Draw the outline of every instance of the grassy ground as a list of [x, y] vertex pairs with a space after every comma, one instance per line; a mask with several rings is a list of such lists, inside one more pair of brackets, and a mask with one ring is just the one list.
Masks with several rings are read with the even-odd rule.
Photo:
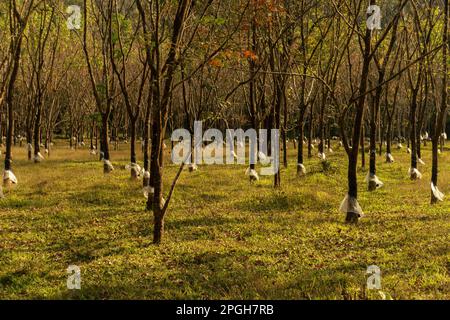
[[[366, 215], [358, 226], [350, 226], [343, 223], [344, 215], [337, 210], [346, 192], [346, 159], [341, 150], [329, 156], [333, 170], [323, 173], [317, 156], [306, 162], [308, 177], [297, 179], [295, 173], [295, 150], [290, 146], [289, 168], [282, 171], [282, 189], [272, 189], [272, 179], [267, 177], [250, 186], [242, 166], [202, 166], [195, 173], [183, 172], [166, 219], [166, 232], [161, 246], [151, 245], [152, 214], [143, 210], [145, 201], [141, 191], [141, 182], [132, 182], [127, 171], [120, 169], [127, 163], [128, 153], [126, 145], [111, 154], [116, 170], [110, 176], [103, 176], [101, 163], [86, 150], [69, 150], [61, 145], [54, 150], [50, 158], [37, 165], [26, 160], [25, 148], [15, 148], [13, 167], [20, 184], [5, 191], [6, 199], [0, 200], [0, 299], [183, 299], [379, 299], [378, 292], [366, 291], [366, 270], [369, 265], [378, 265], [382, 272], [382, 292], [394, 299], [450, 299], [450, 199], [435, 206], [429, 205], [430, 191], [431, 152], [428, 146], [424, 152], [425, 166], [419, 166], [424, 179], [415, 182], [408, 179], [408, 155], [405, 150], [393, 152], [397, 163], [387, 164], [380, 158], [378, 162], [378, 175], [386, 186], [374, 193], [367, 192], [363, 182], [366, 172], [359, 172], [360, 203]], [[73, 264], [81, 266], [82, 290], [71, 291], [66, 288], [66, 268]], [[441, 156], [440, 189], [450, 196], [450, 149]], [[177, 167], [168, 164], [165, 173], [166, 187], [176, 173]]]

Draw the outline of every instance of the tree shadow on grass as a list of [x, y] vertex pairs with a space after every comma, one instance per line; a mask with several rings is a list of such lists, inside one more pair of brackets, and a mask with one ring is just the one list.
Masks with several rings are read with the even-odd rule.
[[251, 198], [247, 198], [235, 204], [236, 210], [256, 213], [269, 212], [290, 211], [306, 209], [313, 211], [328, 211], [334, 209], [333, 203], [325, 202], [313, 193], [296, 195], [289, 195], [291, 194], [273, 192], [269, 194], [259, 195]]
[[285, 276], [268, 264], [258, 264], [256, 259], [250, 259], [249, 252], [240, 251], [220, 252], [207, 251], [181, 256], [169, 266], [154, 266], [158, 272], [148, 272], [144, 273], [140, 270], [124, 273], [121, 266], [113, 270], [102, 278], [88, 279], [82, 280], [82, 290], [63, 290], [50, 298], [55, 299], [226, 299], [313, 299], [318, 298], [345, 299], [347, 287], [357, 287], [365, 281], [364, 275], [365, 269], [357, 265], [318, 269], [312, 268], [293, 268], [285, 272]]
[[188, 227], [207, 227], [220, 226], [232, 224], [237, 224], [246, 223], [248, 220], [244, 217], [239, 218], [235, 217], [215, 216], [201, 216], [201, 217], [178, 219], [177, 220], [171, 219], [166, 220], [166, 226], [171, 229], [180, 229]]
[[118, 188], [112, 184], [106, 184], [92, 186], [86, 189], [86, 191], [80, 192], [73, 194], [68, 197], [69, 202], [74, 203], [81, 206], [106, 206], [114, 208], [118, 208], [124, 206], [128, 204], [130, 199], [125, 196], [122, 193], [118, 192]]

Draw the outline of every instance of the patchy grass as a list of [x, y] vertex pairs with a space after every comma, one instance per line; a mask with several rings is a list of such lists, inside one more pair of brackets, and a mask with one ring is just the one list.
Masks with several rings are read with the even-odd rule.
[[[0, 299], [355, 299], [380, 298], [376, 293], [365, 290], [367, 266], [375, 264], [382, 268], [382, 292], [394, 299], [450, 299], [450, 293], [450, 200], [432, 207], [429, 203], [430, 191], [431, 152], [428, 146], [424, 151], [425, 166], [419, 166], [424, 179], [415, 182], [408, 179], [409, 160], [405, 150], [394, 150], [395, 164], [385, 164], [383, 155], [378, 162], [378, 175], [385, 184], [384, 188], [372, 193], [367, 192], [363, 181], [367, 172], [359, 170], [360, 203], [367, 216], [356, 227], [343, 224], [344, 214], [337, 211], [346, 191], [346, 159], [341, 150], [328, 156], [333, 169], [324, 174], [318, 158], [307, 159], [308, 176], [296, 178], [295, 151], [290, 144], [288, 169], [282, 169], [282, 189], [273, 190], [271, 177], [264, 177], [258, 183], [250, 184], [244, 175], [245, 166], [201, 166], [195, 173], [183, 172], [166, 219], [166, 231], [162, 245], [151, 245], [152, 213], [146, 212], [140, 182], [132, 182], [127, 171], [121, 169], [127, 162], [128, 155], [127, 146], [121, 145], [121, 150], [111, 152], [116, 171], [107, 176], [103, 176], [101, 163], [85, 149], [69, 150], [61, 144], [53, 151], [51, 157], [40, 164], [34, 164], [26, 160], [25, 148], [14, 148], [14, 171], [19, 181], [18, 185], [5, 191], [6, 199], [0, 200]], [[440, 190], [450, 195], [450, 149], [440, 156]], [[73, 264], [80, 266], [82, 274], [82, 290], [69, 291], [66, 287], [67, 267]], [[166, 188], [176, 173], [177, 167], [168, 164], [165, 171]]]

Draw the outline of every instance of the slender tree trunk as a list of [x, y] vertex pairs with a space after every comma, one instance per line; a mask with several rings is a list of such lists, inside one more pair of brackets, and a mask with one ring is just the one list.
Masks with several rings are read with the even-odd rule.
[[[34, 162], [38, 164], [41, 160], [40, 155], [40, 139], [41, 127], [41, 108], [39, 100], [38, 102], [37, 111], [36, 115], [36, 119], [34, 125]], [[40, 100], [40, 99], [41, 98], [37, 99]]]
[[288, 116], [287, 107], [287, 103], [286, 99], [283, 99], [283, 108], [284, 112], [283, 127], [282, 131], [283, 155], [283, 164], [284, 168], [287, 168], [288, 166], [287, 151], [287, 133], [286, 133], [288, 121], [287, 120]]
[[391, 147], [392, 139], [391, 141], [392, 133], [392, 123], [391, 119], [389, 120], [388, 121], [386, 137], [386, 154], [388, 155], [392, 153], [391, 150], [392, 145]]
[[[14, 128], [14, 112], [13, 108], [14, 94], [14, 88], [18, 73], [21, 54], [22, 38], [23, 37], [19, 37], [17, 45], [17, 48], [14, 53], [13, 67], [8, 86], [5, 99], [8, 116], [8, 123], [6, 141], [5, 167], [5, 171], [12, 170], [12, 148]], [[11, 43], [11, 51], [13, 54], [14, 47], [14, 43]]]
[[[438, 146], [439, 140], [442, 140], [442, 133], [444, 130], [444, 121], [447, 109], [448, 89], [448, 50], [449, 42], [448, 44], [449, 18], [449, 0], [444, 0], [444, 21], [443, 44], [443, 53], [442, 55], [444, 71], [443, 69], [441, 104], [439, 111], [436, 115], [435, 126], [434, 133], [432, 139], [432, 147], [433, 151], [432, 160], [432, 175], [431, 179], [432, 185], [436, 188], [436, 192], [439, 192], [437, 188], [438, 184]], [[434, 204], [439, 200], [432, 190], [431, 193], [431, 203]]]
[[109, 117], [109, 114], [102, 114], [102, 124], [101, 141], [103, 156], [103, 160], [105, 160], [104, 167], [104, 173], [110, 173], [111, 169], [106, 161], [110, 161], [109, 144], [108, 138], [109, 136], [109, 125], [108, 121]]
[[[158, 124], [160, 124], [161, 120], [159, 115], [155, 115], [152, 127], [156, 129], [153, 129], [152, 149], [151, 172], [151, 185], [154, 189], [152, 206], [154, 217], [154, 223], [153, 244], [160, 244], [164, 230], [164, 214], [162, 210], [162, 171], [163, 165], [161, 128]], [[151, 199], [150, 194], [148, 199]]]
[[365, 135], [364, 124], [361, 129], [360, 143], [361, 149], [361, 167], [364, 171], [365, 169], [366, 162], [365, 159]]
[[409, 136], [411, 147], [411, 163], [410, 167], [411, 167], [410, 175], [413, 180], [417, 179], [418, 177], [416, 173], [414, 173], [414, 169], [417, 169], [417, 143], [416, 124], [416, 120], [417, 98], [417, 91], [419, 90], [413, 90], [412, 99], [412, 103], [410, 109], [410, 138]]
[[[370, 56], [372, 50], [371, 45], [372, 31], [367, 28], [364, 40], [364, 48], [363, 63], [359, 88], [360, 97], [357, 102], [356, 109], [356, 113], [354, 123], [352, 141], [353, 145], [351, 151], [346, 148], [349, 160], [348, 171], [348, 203], [351, 204], [355, 201], [357, 201], [357, 163], [360, 137], [362, 136], [362, 128], [366, 98], [366, 92], [368, 83], [369, 69], [371, 60]], [[357, 223], [359, 219], [359, 214], [349, 210], [346, 216], [346, 222], [351, 223]], [[370, 4], [374, 5], [375, 1], [371, 0]]]
[[304, 112], [302, 108], [301, 108], [300, 112], [298, 128], [299, 132], [298, 139], [297, 162], [297, 173], [298, 175], [302, 175], [306, 172], [303, 171], [304, 163], [303, 145], [304, 137]]
[[27, 129], [27, 147], [27, 154], [28, 160], [32, 161], [32, 133], [30, 129], [28, 127]]
[[[135, 119], [130, 119], [130, 129], [131, 139], [130, 144], [131, 142], [130, 151], [131, 149], [130, 154], [131, 164], [135, 164], [137, 163], [136, 151], [135, 147], [136, 143], [136, 124], [137, 118], [133, 118]], [[138, 179], [139, 173], [136, 168], [132, 165], [131, 168], [131, 178], [134, 179]]]
[[310, 111], [309, 118], [308, 135], [308, 158], [311, 158], [312, 156], [312, 143], [313, 125], [313, 115], [312, 106]]
[[[144, 128], [144, 136], [143, 134], [144, 144], [143, 152], [144, 154], [144, 171], [143, 186], [144, 188], [149, 186], [150, 184], [150, 157], [149, 153], [150, 145], [150, 124], [151, 104], [151, 100], [150, 97], [148, 100], [148, 104], [145, 115]], [[147, 209], [151, 209], [151, 206], [147, 206]]]

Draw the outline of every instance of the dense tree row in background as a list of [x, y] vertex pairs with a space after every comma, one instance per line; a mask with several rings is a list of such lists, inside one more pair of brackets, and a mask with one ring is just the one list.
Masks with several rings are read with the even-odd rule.
[[[438, 155], [443, 149], [449, 127], [447, 120], [448, 28], [448, 0], [398, 0], [394, 1], [340, 0], [321, 1], [317, 0], [230, 0], [226, 1], [202, 0], [155, 1], [151, 0], [8, 0], [0, 2], [0, 144], [5, 146], [4, 184], [17, 183], [12, 162], [12, 145], [28, 147], [28, 158], [38, 164], [50, 155], [55, 138], [65, 138], [70, 148], [89, 147], [91, 154], [100, 156], [106, 175], [113, 170], [110, 148], [117, 148], [119, 140], [131, 144], [129, 171], [133, 179], [143, 176], [143, 186], [148, 196], [147, 207], [154, 215], [154, 243], [160, 243], [170, 199], [183, 166], [170, 186], [163, 187], [163, 160], [164, 140], [174, 128], [187, 128], [194, 134], [194, 121], [203, 121], [204, 128], [227, 129], [231, 128], [280, 129], [283, 166], [287, 167], [287, 141], [291, 140], [298, 151], [297, 170], [299, 179], [308, 172], [303, 158], [318, 155], [326, 168], [326, 154], [332, 152], [331, 141], [337, 140], [348, 156], [348, 193], [341, 206], [348, 222], [357, 222], [362, 212], [357, 200], [357, 165], [366, 166], [366, 147], [369, 161], [368, 187], [371, 192], [384, 185], [377, 176], [376, 157], [382, 157], [393, 163], [392, 148], [402, 148], [411, 154], [410, 178], [420, 179], [421, 146], [430, 141], [433, 148], [431, 203], [443, 199], [438, 187]], [[66, 11], [70, 5], [80, 6], [80, 25], [68, 29], [68, 21], [76, 21], [77, 10]], [[381, 29], [368, 26], [376, 16], [377, 5], [382, 11]], [[274, 177], [274, 187], [282, 186], [279, 171]], [[138, 157], [143, 163], [143, 169], [138, 164]], [[163, 190], [169, 190], [164, 200]]]

